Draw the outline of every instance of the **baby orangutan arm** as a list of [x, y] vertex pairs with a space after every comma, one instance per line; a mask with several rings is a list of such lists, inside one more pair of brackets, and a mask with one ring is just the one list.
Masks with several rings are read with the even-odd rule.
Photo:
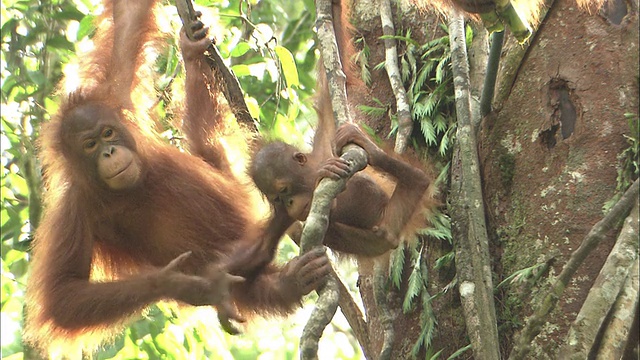
[[[404, 228], [410, 221], [416, 211], [421, 208], [419, 205], [428, 189], [430, 182], [426, 174], [420, 169], [397, 157], [390, 155], [379, 147], [356, 126], [352, 124], [344, 124], [337, 131], [335, 140], [337, 149], [341, 149], [347, 144], [352, 143], [362, 147], [367, 152], [369, 165], [390, 175], [395, 178], [396, 186], [387, 204], [383, 205], [381, 221], [371, 227], [371, 239], [380, 238], [393, 241], [397, 247], [398, 237]], [[369, 205], [367, 199], [367, 208], [375, 208], [378, 204]]]

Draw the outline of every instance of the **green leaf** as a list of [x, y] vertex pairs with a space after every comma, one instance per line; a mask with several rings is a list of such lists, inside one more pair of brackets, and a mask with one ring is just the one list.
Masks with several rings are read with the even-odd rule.
[[438, 147], [438, 151], [439, 155], [444, 157], [449, 149], [449, 141], [447, 136], [443, 136], [445, 137], [442, 137], [441, 141]]
[[473, 30], [470, 25], [467, 25], [465, 29], [466, 30], [465, 33], [466, 45], [468, 49], [470, 47], [473, 40]]
[[31, 81], [35, 84], [39, 86], [43, 85], [45, 83], [46, 79], [43, 73], [39, 71], [28, 71], [28, 76]]
[[446, 70], [446, 66], [449, 64], [445, 61], [440, 61], [442, 62], [439, 62], [436, 68], [436, 74], [435, 79], [437, 83], [442, 83], [447, 73]]
[[246, 42], [239, 42], [232, 50], [230, 53], [231, 58], [232, 57], [238, 57], [242, 56], [248, 52], [250, 49], [251, 51], [251, 46]]
[[55, 12], [50, 16], [54, 19], [59, 21], [74, 20], [79, 21], [83, 19], [85, 15], [76, 8], [68, 4], [60, 11]]
[[428, 145], [432, 146], [436, 144], [437, 142], [435, 130], [431, 121], [428, 118], [423, 120], [420, 123], [420, 127], [423, 135]]
[[400, 68], [402, 81], [405, 82], [409, 80], [410, 74], [410, 65], [405, 56], [401, 60], [401, 70]]
[[394, 250], [391, 255], [390, 277], [393, 285], [399, 289], [401, 284], [405, 260], [405, 243], [401, 242], [397, 249]]
[[280, 46], [276, 46], [275, 51], [277, 56], [280, 61], [286, 82], [289, 87], [299, 86], [299, 79], [296, 65], [293, 56], [289, 50], [284, 47]]
[[250, 115], [255, 119], [259, 119], [261, 110], [259, 105], [256, 99], [252, 97], [246, 96], [245, 98], [245, 102], [249, 111]]
[[416, 46], [420, 46], [420, 45], [417, 41], [405, 36], [395, 35], [383, 35], [379, 38], [383, 40], [388, 39], [393, 39], [406, 42], [406, 43], [411, 44]]
[[460, 349], [459, 349], [446, 359], [449, 360], [451, 360], [457, 358], [467, 351], [471, 349], [472, 347], [472, 345], [470, 344]]
[[439, 270], [437, 269], [441, 269], [450, 264], [452, 264], [455, 259], [455, 252], [451, 251], [437, 259], [434, 264], [434, 269]]
[[250, 69], [248, 65], [242, 64], [232, 65], [231, 69], [235, 74], [238, 77], [242, 77], [251, 75]]
[[4, 22], [0, 30], [0, 33], [3, 39], [8, 38], [6, 39], [10, 38], [14, 28], [18, 26], [19, 22], [17, 19], [12, 17], [5, 21]]
[[358, 109], [366, 114], [373, 116], [384, 116], [387, 112], [387, 108], [375, 107], [373, 107], [365, 105], [360, 105], [359, 104]]
[[414, 300], [420, 293], [422, 289], [422, 280], [420, 272], [418, 267], [413, 267], [412, 271], [410, 275], [408, 285], [403, 303], [403, 311], [406, 315], [413, 307]]
[[51, 38], [46, 42], [46, 46], [48, 47], [66, 50], [73, 51], [75, 48], [74, 44], [69, 41], [66, 37], [62, 36], [58, 35], [60, 36], [55, 36]]
[[4, 80], [2, 86], [2, 91], [3, 97], [7, 98], [7, 100], [10, 96], [12, 91], [13, 91], [14, 87], [18, 86], [18, 80], [16, 76], [12, 75], [8, 75]]
[[290, 87], [286, 88], [287, 98], [290, 104], [288, 107], [287, 112], [287, 116], [291, 122], [291, 123], [295, 123], [300, 111], [299, 100], [295, 91]]
[[95, 17], [94, 15], [86, 15], [80, 22], [78, 30], [76, 36], [76, 41], [80, 41], [84, 38], [89, 36], [95, 32], [96, 28], [94, 23]]

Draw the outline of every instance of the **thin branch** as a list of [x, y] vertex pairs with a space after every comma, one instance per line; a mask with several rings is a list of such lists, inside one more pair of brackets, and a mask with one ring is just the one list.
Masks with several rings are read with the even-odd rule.
[[368, 359], [372, 359], [370, 347], [370, 341], [368, 328], [360, 307], [355, 302], [349, 291], [344, 284], [338, 277], [336, 273], [336, 279], [338, 279], [338, 283], [340, 294], [339, 305], [342, 312], [354, 333], [354, 335], [361, 347], [365, 358]]
[[491, 265], [488, 247], [488, 237], [486, 229], [484, 206], [476, 142], [472, 116], [468, 59], [463, 18], [461, 14], [456, 13], [451, 16], [449, 24], [452, 69], [454, 78], [457, 124], [457, 136], [452, 163], [451, 198], [452, 230], [455, 242], [457, 275], [467, 330], [473, 349], [475, 357], [479, 359], [500, 359], [499, 344], [491, 275]]
[[530, 351], [533, 340], [540, 332], [542, 327], [549, 313], [554, 309], [564, 290], [579, 267], [590, 253], [597, 247], [601, 240], [605, 238], [607, 232], [628, 215], [638, 196], [639, 190], [639, 180], [636, 180], [604, 218], [594, 225], [590, 231], [583, 240], [579, 248], [574, 252], [569, 260], [565, 265], [562, 271], [523, 329], [508, 359], [522, 359], [526, 358]]
[[325, 69], [331, 102], [335, 120], [338, 126], [344, 123], [351, 123], [352, 119], [348, 105], [346, 89], [346, 75], [343, 69], [339, 53], [332, 17], [332, 7], [331, 0], [316, 0], [316, 7], [317, 17], [315, 25], [321, 58]]
[[565, 359], [583, 359], [587, 357], [596, 340], [598, 333], [605, 324], [605, 319], [613, 306], [628, 276], [630, 270], [636, 262], [638, 247], [637, 241], [638, 235], [638, 209], [636, 201], [635, 209], [627, 218], [615, 244], [602, 268], [569, 331], [564, 344], [559, 353], [559, 357]]
[[[227, 67], [213, 40], [207, 49], [207, 53], [205, 60], [211, 69], [222, 77], [223, 84], [222, 89], [224, 95], [228, 103], [238, 122], [244, 124], [254, 132], [258, 131], [255, 121], [251, 116], [245, 101], [243, 93], [237, 78], [231, 69]], [[196, 19], [195, 12], [191, 0], [176, 0], [176, 6], [179, 14], [188, 37], [193, 40], [191, 28], [184, 24], [190, 24]]]
[[617, 359], [632, 358], [628, 354], [625, 358], [625, 351], [628, 346], [634, 347], [637, 342], [637, 337], [632, 334], [634, 323], [638, 321], [637, 316], [639, 300], [640, 264], [640, 259], [636, 258], [635, 262], [629, 273], [622, 290], [615, 303], [610, 316], [610, 320], [604, 333], [602, 339], [601, 344], [598, 350], [597, 359]]
[[501, 20], [507, 24], [515, 38], [522, 44], [532, 35], [532, 30], [526, 19], [520, 16], [513, 6], [512, 2], [509, 0], [495, 0], [496, 8], [495, 10]]
[[491, 112], [491, 106], [494, 95], [496, 81], [504, 38], [504, 31], [494, 32], [491, 36], [491, 40], [490, 51], [484, 83], [483, 89], [480, 101], [480, 106], [481, 116], [485, 116]]
[[380, 0], [380, 14], [383, 33], [386, 37], [384, 40], [385, 48], [385, 66], [396, 101], [398, 124], [398, 128], [395, 145], [395, 152], [401, 154], [407, 149], [409, 138], [413, 129], [413, 121], [411, 115], [411, 108], [408, 96], [402, 82], [398, 64], [398, 57], [395, 37], [395, 29], [392, 17], [391, 5], [389, 0]]
[[482, 94], [489, 61], [490, 43], [490, 39], [489, 32], [479, 23], [473, 21], [470, 25], [473, 32], [473, 36], [470, 46], [468, 47], [469, 69], [471, 100], [471, 111], [474, 127], [477, 131], [482, 119], [480, 107]]
[[382, 259], [374, 259], [373, 286], [373, 291], [375, 303], [378, 309], [378, 313], [382, 329], [383, 341], [381, 349], [377, 358], [379, 360], [390, 360], [392, 355], [393, 345], [395, 341], [395, 331], [393, 326], [393, 322], [395, 317], [392, 313], [389, 307], [387, 284], [389, 280], [388, 265], [388, 257], [382, 257]]
[[[367, 162], [366, 153], [358, 148], [353, 148], [344, 153], [341, 157], [349, 163], [351, 170], [349, 177], [336, 180], [325, 178], [320, 181], [314, 192], [310, 212], [305, 222], [301, 238], [301, 252], [305, 253], [314, 248], [322, 245], [329, 222], [329, 216], [332, 200], [344, 189], [349, 178], [356, 172], [363, 169]], [[337, 309], [339, 298], [339, 279], [335, 276], [330, 276], [325, 286], [318, 291], [318, 300], [310, 318], [304, 329], [300, 342], [301, 359], [317, 359], [318, 343], [324, 329], [330, 322]]]
[[[328, 227], [331, 202], [346, 187], [346, 183], [354, 173], [363, 169], [367, 164], [367, 154], [363, 149], [351, 144], [345, 148], [342, 157], [350, 166], [351, 171], [348, 177], [337, 180], [325, 178], [320, 181], [314, 192], [309, 214], [305, 222], [301, 238], [301, 253], [306, 252], [315, 247], [323, 246], [324, 236]], [[318, 45], [325, 69], [334, 116], [338, 125], [352, 121], [349, 112], [346, 91], [346, 76], [342, 68], [332, 18], [332, 5], [331, 0], [316, 0], [317, 17], [315, 26], [318, 40]], [[339, 278], [331, 275], [325, 286], [318, 291], [319, 298], [300, 339], [300, 353], [301, 359], [317, 359], [318, 343], [324, 329], [331, 320], [337, 309], [340, 294], [339, 285]]]

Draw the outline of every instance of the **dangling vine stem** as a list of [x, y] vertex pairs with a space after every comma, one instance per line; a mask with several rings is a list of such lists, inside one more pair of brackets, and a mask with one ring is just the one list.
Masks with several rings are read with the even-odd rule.
[[[338, 125], [352, 121], [349, 112], [346, 91], [346, 76], [342, 68], [337, 42], [333, 25], [331, 0], [316, 0], [316, 10], [317, 18], [315, 27], [317, 32], [318, 44], [326, 73], [334, 116]], [[354, 173], [363, 169], [367, 163], [367, 155], [364, 150], [354, 145], [348, 145], [341, 157], [349, 163], [351, 169], [349, 177], [338, 180], [334, 180], [326, 178], [320, 181], [314, 192], [309, 215], [306, 220], [302, 233], [301, 244], [301, 253], [306, 252], [315, 247], [322, 246], [325, 234], [328, 227], [331, 202], [345, 187], [348, 180]], [[300, 359], [317, 359], [318, 343], [324, 329], [330, 322], [337, 309], [340, 294], [339, 287], [339, 278], [331, 276], [324, 287], [318, 291], [319, 297], [314, 310], [303, 332], [300, 343]]]

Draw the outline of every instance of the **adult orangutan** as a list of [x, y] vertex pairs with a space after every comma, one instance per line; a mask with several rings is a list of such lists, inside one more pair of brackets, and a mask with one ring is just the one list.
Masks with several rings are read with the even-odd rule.
[[72, 93], [63, 101], [58, 112], [42, 130], [40, 145], [46, 185], [44, 218], [36, 232], [27, 295], [27, 318], [25, 339], [44, 350], [53, 346], [93, 348], [149, 305], [161, 300], [175, 300], [189, 305], [216, 305], [222, 322], [228, 325], [229, 319], [241, 320], [242, 313], [284, 314], [296, 307], [302, 296], [321, 285], [330, 268], [323, 250], [296, 258], [282, 268], [269, 264], [229, 263], [227, 255], [233, 251], [240, 252], [265, 235], [265, 228], [247, 200], [250, 189], [235, 177], [216, 134], [224, 127], [223, 110], [216, 100], [214, 76], [204, 61], [204, 51], [210, 42], [206, 37], [207, 29], [198, 21], [193, 22], [197, 40], [191, 41], [183, 35], [180, 42], [186, 70], [186, 106], [184, 128], [190, 151], [186, 153], [162, 141], [152, 127], [151, 116], [135, 97], [142, 81], [143, 50], [158, 33], [153, 10], [158, 4], [153, 0], [106, 2], [102, 25], [95, 40], [96, 47], [84, 69], [86, 87]]

